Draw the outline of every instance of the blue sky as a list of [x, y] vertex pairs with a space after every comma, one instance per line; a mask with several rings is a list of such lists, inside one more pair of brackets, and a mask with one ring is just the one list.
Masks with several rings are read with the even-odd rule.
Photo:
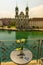
[[[9, 17], [10, 15], [10, 17], [15, 15], [12, 14], [15, 13], [15, 9], [16, 5], [18, 6], [20, 11], [23, 10], [21, 11], [25, 11], [25, 7], [27, 6], [27, 1], [28, 1], [28, 4], [29, 8], [33, 8], [38, 6], [43, 5], [43, 0], [5, 0], [0, 0], [0, 14], [1, 16], [0, 17], [5, 17], [3, 16]], [[7, 13], [8, 13], [8, 14], [7, 15]], [[6, 15], [4, 15], [4, 14], [5, 14]]]

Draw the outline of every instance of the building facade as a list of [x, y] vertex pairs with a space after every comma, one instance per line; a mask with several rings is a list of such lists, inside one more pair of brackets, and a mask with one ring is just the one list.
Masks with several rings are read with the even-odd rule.
[[29, 18], [28, 11], [29, 13], [29, 9], [30, 8], [26, 7], [25, 12], [27, 14], [25, 14], [22, 12], [21, 11], [19, 15], [19, 10], [17, 6], [15, 9], [15, 20], [16, 22], [15, 23], [17, 28], [20, 29], [27, 29], [28, 28]]
[[34, 29], [41, 28], [42, 30], [43, 26], [43, 18], [29, 18], [29, 10], [28, 5], [25, 9], [25, 14], [22, 12], [21, 11], [19, 15], [19, 8], [17, 6], [15, 9], [15, 20], [16, 22], [15, 23], [17, 28], [20, 29]]
[[35, 29], [39, 28], [37, 29], [43, 29], [43, 18], [33, 18], [29, 19], [29, 27], [32, 28], [37, 28]]

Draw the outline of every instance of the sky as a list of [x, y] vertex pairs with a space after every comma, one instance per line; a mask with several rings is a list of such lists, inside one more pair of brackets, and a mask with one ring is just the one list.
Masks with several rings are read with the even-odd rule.
[[[29, 10], [29, 16], [32, 17], [43, 17], [43, 0], [0, 0], [0, 18], [14, 18], [15, 14], [15, 7], [18, 6], [19, 10], [19, 12], [23, 11], [25, 14], [25, 9], [28, 4]], [[40, 11], [39, 12], [39, 10], [40, 10]]]

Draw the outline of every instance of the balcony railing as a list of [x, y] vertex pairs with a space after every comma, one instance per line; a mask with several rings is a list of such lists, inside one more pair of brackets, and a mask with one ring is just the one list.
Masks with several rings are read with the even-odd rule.
[[[30, 39], [25, 39], [27, 40], [25, 45], [24, 43], [24, 48], [28, 48], [30, 51], [31, 49], [31, 51], [33, 54], [33, 60], [36, 59], [34, 60], [38, 59], [37, 60], [41, 58], [43, 58], [43, 38], [39, 39], [41, 38], [34, 38]], [[21, 46], [18, 44], [17, 45], [15, 41], [17, 40], [0, 40], [0, 62], [4, 61], [2, 62], [6, 61], [5, 62], [7, 61], [11, 61], [10, 56], [11, 51], [12, 51], [17, 48]]]

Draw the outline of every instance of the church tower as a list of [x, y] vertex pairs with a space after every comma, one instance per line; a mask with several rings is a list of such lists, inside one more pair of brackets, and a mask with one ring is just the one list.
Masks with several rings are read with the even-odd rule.
[[26, 17], [29, 17], [29, 9], [28, 4], [28, 0], [27, 1], [27, 5], [25, 9], [26, 15]]
[[17, 6], [16, 5], [15, 12], [15, 17], [18, 17], [18, 11], [19, 11]]
[[27, 5], [26, 10], [26, 17], [29, 17], [29, 9]]

